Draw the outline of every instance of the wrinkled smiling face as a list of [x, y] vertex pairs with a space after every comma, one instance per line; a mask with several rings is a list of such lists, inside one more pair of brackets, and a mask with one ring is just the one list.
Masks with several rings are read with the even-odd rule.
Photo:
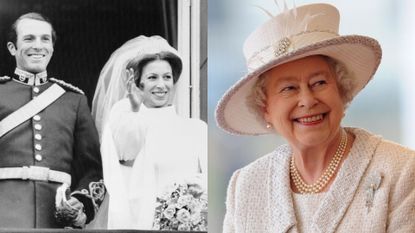
[[328, 143], [334, 138], [338, 131], [345, 107], [338, 89], [335, 75], [330, 68], [326, 60], [320, 56], [310, 56], [278, 66], [268, 71], [264, 74], [265, 78], [266, 106], [264, 114], [265, 120], [271, 123], [277, 132], [289, 141], [291, 145], [301, 148], [322, 145], [322, 143]]
[[145, 65], [143, 68], [140, 81], [142, 86], [143, 96], [143, 102], [145, 106], [150, 108], [165, 107], [169, 105], [174, 96], [174, 91], [175, 91], [173, 79], [172, 69], [170, 65], [167, 61], [163, 60], [154, 60]]
[[37, 73], [45, 71], [54, 51], [52, 39], [52, 26], [47, 22], [31, 19], [23, 19], [18, 22], [16, 29], [17, 35], [16, 44], [8, 41], [8, 48], [11, 55], [15, 56], [17, 68], [32, 73]]

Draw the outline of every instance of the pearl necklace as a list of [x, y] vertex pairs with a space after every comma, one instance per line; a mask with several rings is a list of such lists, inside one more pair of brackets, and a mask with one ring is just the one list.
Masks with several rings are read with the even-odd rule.
[[348, 143], [348, 139], [347, 134], [343, 129], [342, 131], [341, 140], [335, 154], [324, 172], [317, 181], [312, 184], [308, 184], [304, 182], [295, 165], [294, 160], [294, 156], [292, 156], [290, 166], [290, 170], [291, 178], [294, 184], [298, 191], [302, 194], [308, 194], [319, 193], [328, 183], [331, 179], [335, 172], [345, 152]]

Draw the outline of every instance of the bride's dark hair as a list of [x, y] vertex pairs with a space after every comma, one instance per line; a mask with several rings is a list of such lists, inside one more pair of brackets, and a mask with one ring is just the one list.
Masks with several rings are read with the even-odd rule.
[[134, 72], [136, 86], [137, 85], [138, 87], [141, 80], [141, 76], [143, 68], [149, 63], [156, 60], [163, 60], [168, 62], [172, 69], [173, 81], [174, 85], [178, 80], [182, 71], [182, 62], [180, 58], [176, 55], [170, 52], [161, 52], [153, 54], [148, 54], [143, 56], [137, 57], [133, 59], [127, 64], [126, 68], [128, 69], [133, 68]]

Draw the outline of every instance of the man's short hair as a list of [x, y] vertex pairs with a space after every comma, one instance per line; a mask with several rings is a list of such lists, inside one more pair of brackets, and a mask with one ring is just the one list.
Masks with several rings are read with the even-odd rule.
[[50, 24], [52, 29], [52, 33], [51, 31], [52, 37], [52, 41], [54, 45], [57, 38], [56, 33], [51, 22], [48, 18], [44, 16], [39, 13], [34, 12], [30, 12], [22, 15], [13, 23], [9, 29], [9, 31], [7, 37], [7, 38], [9, 42], [13, 42], [16, 46], [17, 38], [17, 26], [19, 22], [23, 19], [31, 19], [46, 22]]

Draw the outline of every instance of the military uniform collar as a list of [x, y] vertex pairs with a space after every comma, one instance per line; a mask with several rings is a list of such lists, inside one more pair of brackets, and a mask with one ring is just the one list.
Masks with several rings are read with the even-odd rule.
[[16, 68], [14, 74], [15, 74], [13, 78], [16, 81], [27, 85], [36, 86], [42, 85], [48, 82], [47, 75], [47, 71], [44, 71], [40, 73], [34, 74], [22, 70], [18, 68]]

